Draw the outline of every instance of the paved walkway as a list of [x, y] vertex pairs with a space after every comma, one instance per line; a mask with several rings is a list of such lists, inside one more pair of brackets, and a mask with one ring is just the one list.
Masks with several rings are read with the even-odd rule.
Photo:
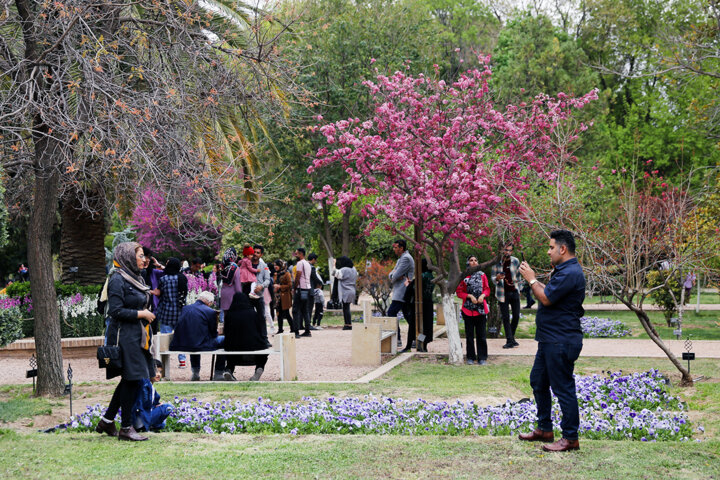
[[[353, 367], [350, 362], [351, 332], [342, 330], [339, 326], [313, 332], [313, 337], [298, 339], [297, 344], [298, 381], [311, 383], [367, 381], [407, 360], [412, 355], [402, 354], [394, 358], [386, 356], [381, 371], [373, 367]], [[585, 339], [582, 357], [631, 357], [664, 358], [664, 353], [651, 340], [631, 339]], [[97, 360], [86, 354], [79, 358], [65, 358], [63, 371], [67, 369], [68, 362], [72, 363], [75, 382], [104, 381], [105, 372], [97, 368]], [[27, 384], [31, 381], [25, 377], [25, 371], [28, 367], [28, 358], [0, 358], [0, 384]], [[517, 339], [521, 346], [511, 349], [503, 349], [504, 339], [488, 339], [488, 346], [491, 363], [493, 357], [510, 356], [535, 356], [537, 343], [531, 339]], [[698, 340], [693, 342], [693, 351], [698, 359], [705, 358], [720, 359], [720, 341]], [[429, 353], [416, 355], [448, 355], [448, 339], [443, 337], [435, 339], [428, 347]], [[270, 356], [262, 381], [279, 381], [279, 367], [276, 356]], [[178, 370], [173, 358], [173, 377], [178, 380], [189, 380], [191, 369]], [[684, 341], [671, 340], [666, 343], [679, 358], [684, 350]], [[252, 375], [252, 367], [239, 367], [235, 375], [244, 381]], [[210, 361], [206, 359], [202, 363], [202, 379], [208, 378]], [[402, 339], [406, 340], [407, 324], [402, 324]], [[463, 352], [466, 341], [462, 338]]]

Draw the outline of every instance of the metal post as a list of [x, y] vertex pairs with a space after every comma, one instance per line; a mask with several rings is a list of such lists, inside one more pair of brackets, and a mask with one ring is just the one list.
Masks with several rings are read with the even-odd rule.
[[37, 360], [34, 353], [32, 354], [29, 361], [30, 369], [26, 371], [26, 378], [32, 378], [33, 386], [33, 395], [37, 394], [36, 393], [36, 384], [35, 379], [37, 375]]
[[691, 334], [690, 336], [689, 334], [686, 341], [684, 345], [686, 352], [683, 352], [682, 357], [685, 361], [686, 359], [688, 363], [688, 373], [690, 373], [690, 361], [695, 359], [695, 355], [692, 351], [691, 353], [692, 346], [692, 342], [690, 339]]
[[71, 366], [69, 362], [67, 372], [68, 382], [70, 382], [66, 385], [65, 392], [69, 394], [70, 413], [70, 417], [74, 416], [73, 415], [72, 396], [72, 384], [73, 372]]

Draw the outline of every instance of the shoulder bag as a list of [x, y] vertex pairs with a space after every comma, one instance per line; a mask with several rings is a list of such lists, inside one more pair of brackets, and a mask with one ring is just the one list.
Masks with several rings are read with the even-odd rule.
[[118, 325], [118, 330], [116, 340], [116, 345], [105, 345], [98, 347], [97, 352], [98, 366], [101, 368], [122, 369], [122, 359], [121, 350], [119, 344], [119, 336], [121, 325]]

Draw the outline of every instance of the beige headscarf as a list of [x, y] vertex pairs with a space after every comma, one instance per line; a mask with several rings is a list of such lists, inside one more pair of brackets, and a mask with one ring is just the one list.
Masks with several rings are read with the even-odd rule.
[[[115, 248], [114, 257], [114, 264], [118, 273], [127, 281], [144, 293], [146, 298], [144, 309], [149, 305], [150, 297], [149, 288], [140, 274], [140, 270], [137, 265], [136, 254], [136, 250], [142, 246], [135, 242], [122, 242]], [[141, 323], [142, 328], [141, 345], [142, 349], [149, 350], [151, 343], [151, 335], [148, 321], [143, 320]]]
[[143, 292], [147, 293], [149, 288], [140, 274], [140, 270], [137, 265], [136, 254], [137, 248], [142, 248], [137, 242], [123, 242], [116, 246], [114, 254], [114, 263], [121, 275], [130, 283]]

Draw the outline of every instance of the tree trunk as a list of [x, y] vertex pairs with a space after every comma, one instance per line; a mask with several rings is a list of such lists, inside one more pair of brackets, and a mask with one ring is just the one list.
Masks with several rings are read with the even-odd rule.
[[93, 216], [87, 209], [82, 208], [79, 198], [75, 195], [69, 195], [64, 198], [62, 209], [62, 220], [60, 258], [62, 266], [62, 283], [78, 283], [82, 285], [89, 285], [102, 284], [105, 279], [105, 252], [104, 247], [105, 227], [104, 208], [96, 208], [97, 213]]
[[32, 274], [31, 293], [35, 322], [35, 339], [38, 373], [37, 395], [61, 396], [64, 390], [63, 363], [61, 345], [61, 333], [58, 306], [55, 291], [52, 264], [51, 239], [58, 203], [58, 189], [59, 175], [53, 164], [53, 158], [62, 147], [56, 140], [45, 136], [38, 139], [36, 143], [37, 169], [35, 175], [35, 190], [28, 231], [28, 259]]
[[645, 311], [627, 303], [625, 304], [635, 313], [646, 332], [650, 338], [666, 355], [681, 374], [682, 376], [680, 384], [682, 386], [692, 386], [694, 382], [689, 372], [683, 366], [677, 358], [664, 343], [653, 327]]
[[347, 210], [343, 213], [342, 220], [342, 234], [341, 255], [346, 256], [350, 256], [350, 220], [352, 213], [352, 203], [347, 208]]
[[449, 363], [457, 365], [462, 364], [463, 360], [463, 352], [459, 332], [459, 319], [457, 318], [454, 300], [454, 293], [450, 293], [445, 289], [442, 290], [442, 299], [443, 311], [445, 319], [447, 332], [449, 351]]

